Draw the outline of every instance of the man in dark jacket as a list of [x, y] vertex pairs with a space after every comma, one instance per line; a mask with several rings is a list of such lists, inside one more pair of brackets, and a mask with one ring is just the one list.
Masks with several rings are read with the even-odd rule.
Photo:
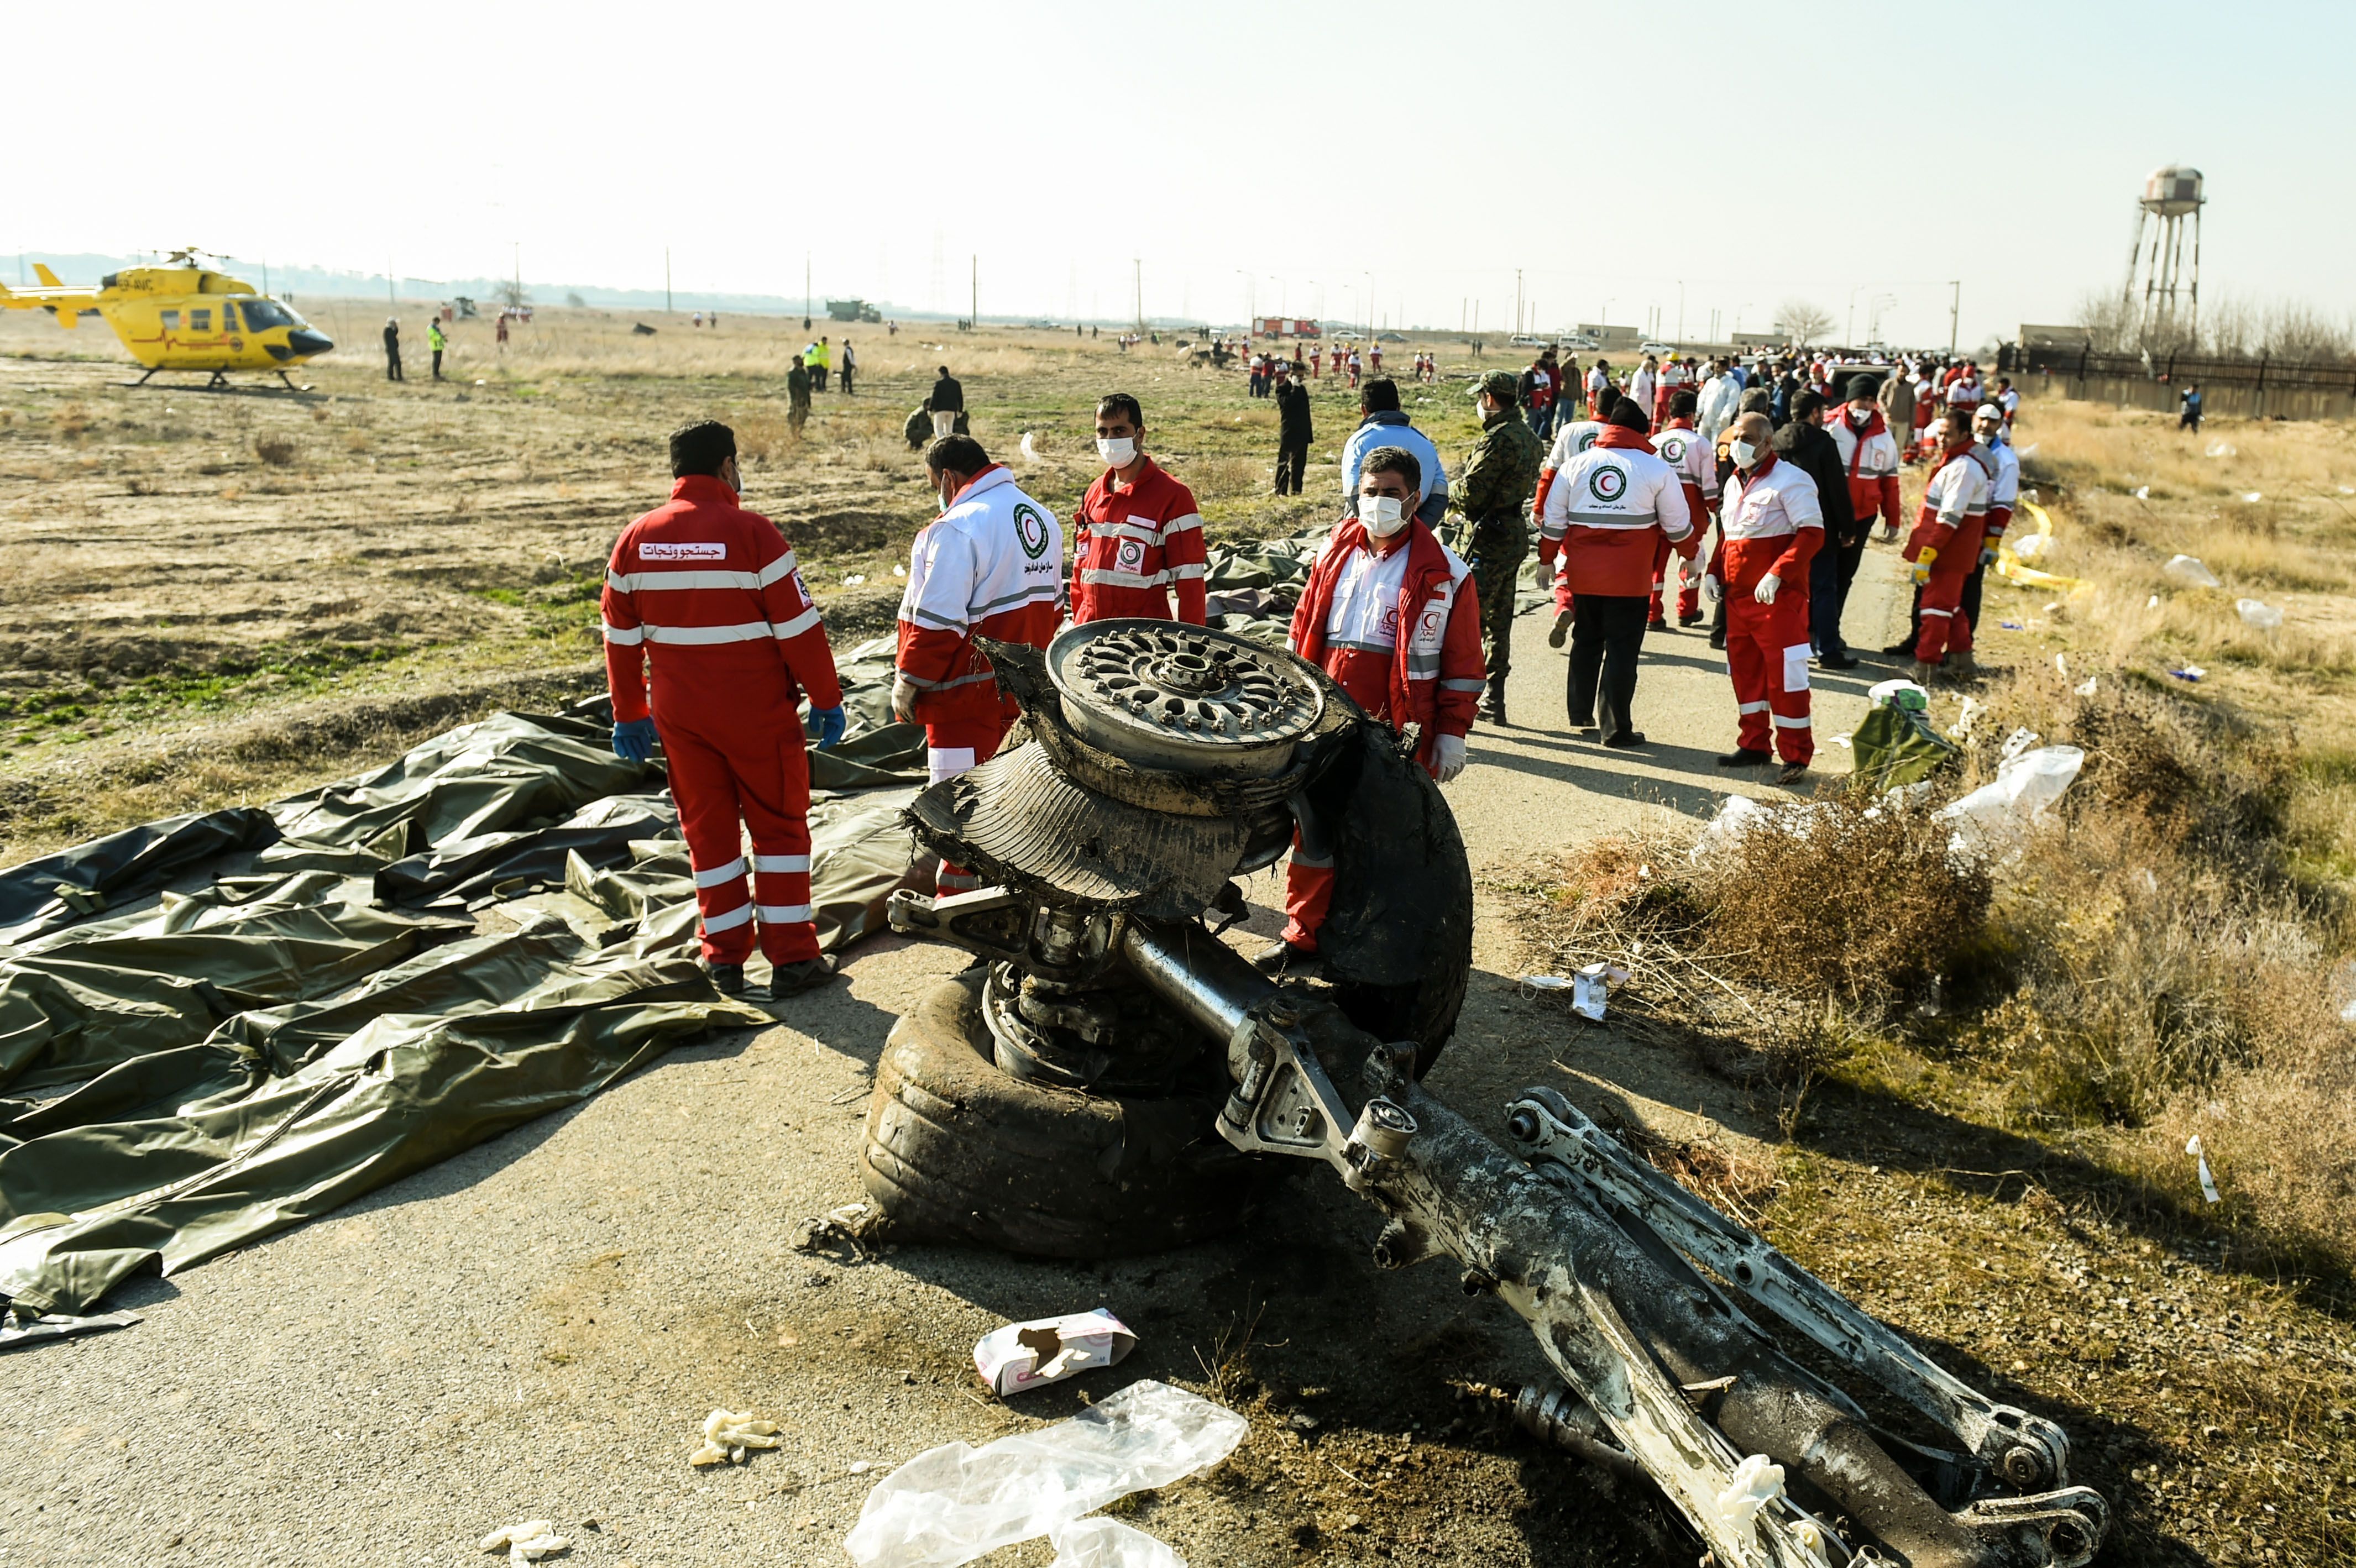
[[1519, 569], [1529, 549], [1529, 529], [1525, 518], [1547, 453], [1537, 435], [1520, 417], [1516, 379], [1509, 370], [1489, 371], [1472, 392], [1484, 428], [1481, 444], [1469, 458], [1451, 495], [1451, 503], [1462, 511], [1470, 526], [1461, 552], [1473, 571], [1485, 645], [1486, 691], [1482, 710], [1484, 717], [1501, 726], [1507, 722], [1505, 700]]
[[948, 366], [937, 367], [938, 376], [927, 400], [927, 407], [933, 417], [934, 431], [937, 438], [960, 432], [964, 422], [958, 416], [965, 412], [961, 384], [950, 375]]
[[1858, 661], [1848, 654], [1839, 628], [1845, 601], [1864, 551], [1866, 528], [1857, 521], [1837, 443], [1821, 426], [1825, 398], [1812, 389], [1798, 391], [1791, 400], [1792, 419], [1773, 435], [1772, 445], [1779, 457], [1804, 472], [1817, 484], [1826, 539], [1810, 565], [1808, 588], [1811, 639], [1822, 667], [1838, 670], [1855, 668]]
[[1294, 374], [1292, 362], [1277, 361], [1273, 393], [1280, 416], [1280, 443], [1275, 472], [1275, 494], [1301, 494], [1308, 448], [1312, 438], [1310, 394]]

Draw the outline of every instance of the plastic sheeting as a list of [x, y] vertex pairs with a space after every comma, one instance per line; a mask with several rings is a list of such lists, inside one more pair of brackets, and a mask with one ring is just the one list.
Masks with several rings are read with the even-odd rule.
[[[696, 957], [693, 881], [659, 768], [615, 759], [608, 725], [586, 709], [560, 716], [502, 713], [432, 739], [385, 767], [274, 804], [154, 823], [0, 874], [0, 1090], [71, 1089], [52, 1099], [0, 1099], [0, 1296], [17, 1320], [84, 1312], [130, 1273], [153, 1265], [167, 1275], [312, 1217], [554, 1109], [576, 1104], [708, 1027], [760, 1027], [770, 1015], [715, 992]], [[825, 756], [813, 826], [813, 903], [830, 952], [882, 927], [885, 900], [921, 869], [900, 813], [923, 778], [922, 730], [890, 722], [875, 670], [845, 668], [856, 702], [846, 757]]]

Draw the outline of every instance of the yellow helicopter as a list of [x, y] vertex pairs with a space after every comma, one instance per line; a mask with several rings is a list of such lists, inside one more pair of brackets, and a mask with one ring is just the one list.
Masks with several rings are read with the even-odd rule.
[[292, 308], [259, 293], [249, 283], [198, 264], [193, 249], [173, 252], [165, 266], [131, 268], [103, 276], [96, 286], [63, 284], [47, 265], [35, 264], [41, 288], [13, 290], [0, 283], [0, 308], [51, 310], [62, 328], [74, 329], [83, 315], [100, 315], [145, 371], [135, 385], [143, 385], [158, 371], [210, 372], [207, 389], [227, 387], [229, 370], [274, 370], [291, 389], [300, 390], [286, 371], [334, 348], [333, 341], [312, 327]]

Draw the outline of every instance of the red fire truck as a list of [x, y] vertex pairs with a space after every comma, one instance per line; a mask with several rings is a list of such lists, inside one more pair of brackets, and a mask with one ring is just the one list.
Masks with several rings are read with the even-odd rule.
[[1312, 319], [1270, 316], [1258, 318], [1255, 328], [1256, 336], [1269, 338], [1291, 337], [1304, 339], [1315, 339], [1322, 336], [1319, 323]]

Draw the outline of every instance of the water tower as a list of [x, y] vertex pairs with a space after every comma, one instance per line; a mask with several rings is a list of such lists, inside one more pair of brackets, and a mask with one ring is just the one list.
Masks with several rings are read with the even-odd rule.
[[[2147, 177], [2139, 201], [2135, 241], [2131, 251], [2124, 315], [2136, 319], [2138, 346], [2150, 347], [2193, 340], [2197, 333], [2201, 209], [2205, 203], [2202, 176], [2198, 170], [2179, 165], [2159, 168]], [[2186, 219], [2190, 220], [2191, 251], [2189, 270], [2184, 261]], [[2179, 317], [2179, 293], [2182, 296], [2182, 316]]]

